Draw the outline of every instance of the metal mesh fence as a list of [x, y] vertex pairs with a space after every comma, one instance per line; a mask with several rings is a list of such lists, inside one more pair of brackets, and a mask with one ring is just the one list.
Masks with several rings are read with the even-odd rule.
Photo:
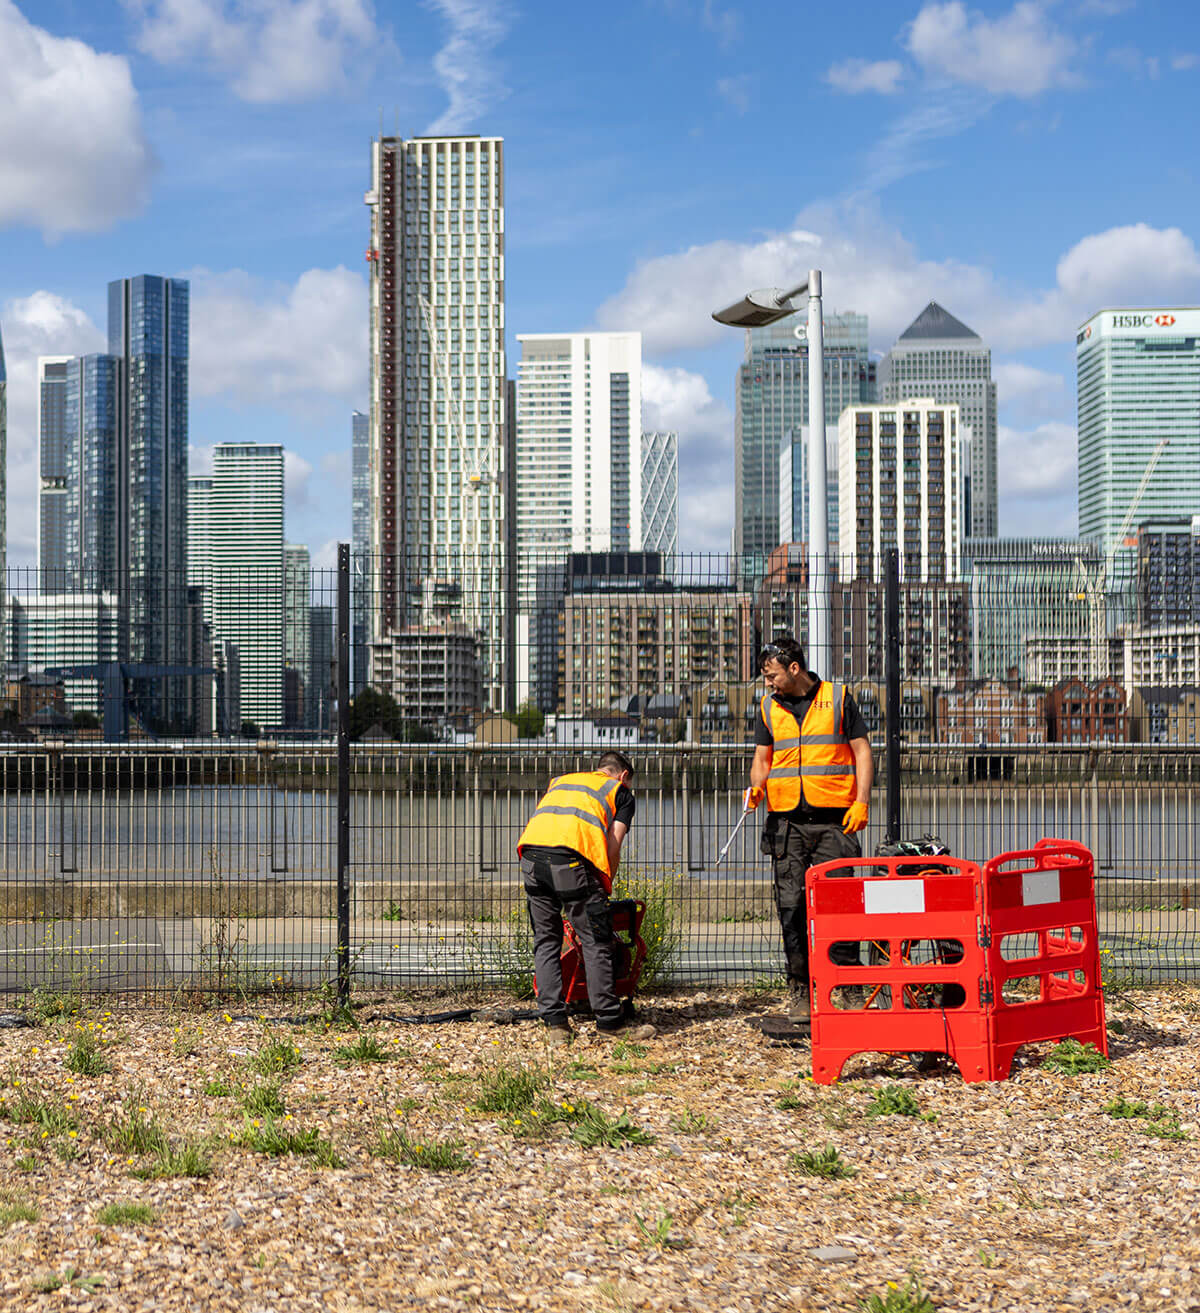
[[[496, 984], [528, 973], [527, 935], [513, 857], [519, 832], [553, 775], [587, 767], [609, 746], [635, 758], [638, 811], [622, 860], [625, 881], [652, 901], [675, 941], [667, 979], [693, 983], [780, 975], [783, 966], [768, 861], [757, 849], [761, 814], [745, 826], [719, 868], [715, 858], [739, 817], [762, 685], [755, 663], [760, 643], [781, 631], [806, 633], [807, 573], [790, 554], [751, 573], [734, 560], [609, 553], [551, 557], [531, 568], [541, 587], [522, 595], [478, 564], [421, 589], [396, 588], [387, 638], [377, 639], [380, 568], [360, 557], [351, 572], [349, 832], [347, 961], [356, 984]], [[88, 594], [40, 594], [25, 579], [9, 582], [6, 741], [0, 751], [1, 990], [226, 994], [318, 988], [335, 980], [338, 960], [337, 750], [333, 740], [336, 572], [302, 566], [289, 595], [284, 576], [246, 574], [235, 593], [254, 614], [234, 642], [193, 592], [196, 633], [185, 673], [152, 670], [105, 635], [106, 610]], [[1096, 855], [1101, 927], [1108, 977], [1172, 978], [1200, 976], [1195, 880], [1200, 828], [1200, 773], [1183, 638], [1160, 633], [1160, 647], [1176, 652], [1173, 682], [1134, 684], [1136, 622], [1110, 617], [1104, 643], [1122, 657], [1097, 674], [1089, 602], [1050, 672], [1041, 655], [1055, 620], [1079, 619], [1076, 596], [1050, 615], [1056, 593], [1030, 574], [999, 593], [996, 578], [900, 586], [902, 833], [937, 832], [955, 854], [982, 861], [1050, 835], [1084, 841]], [[832, 676], [846, 681], [868, 727], [879, 769], [864, 853], [885, 838], [886, 641], [884, 581], [858, 580], [832, 595]], [[112, 697], [123, 700], [127, 741], [104, 741]], [[165, 704], [185, 708], [188, 726], [153, 717]], [[155, 696], [173, 680], [184, 688], [173, 705]]]

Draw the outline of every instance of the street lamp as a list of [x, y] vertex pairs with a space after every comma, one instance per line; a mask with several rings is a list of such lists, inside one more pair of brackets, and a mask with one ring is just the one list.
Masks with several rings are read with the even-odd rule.
[[750, 291], [741, 301], [713, 313], [713, 320], [731, 326], [750, 328], [767, 326], [797, 311], [794, 300], [808, 294], [808, 326], [807, 331], [809, 398], [808, 473], [809, 524], [808, 581], [808, 666], [828, 679], [833, 675], [830, 627], [830, 577], [828, 571], [828, 512], [825, 427], [822, 297], [822, 271], [812, 269], [806, 281], [787, 291], [772, 288]]

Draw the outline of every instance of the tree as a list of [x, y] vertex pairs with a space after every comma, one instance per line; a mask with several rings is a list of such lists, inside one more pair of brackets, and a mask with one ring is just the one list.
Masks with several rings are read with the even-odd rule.
[[77, 710], [73, 712], [72, 719], [74, 727], [80, 729], [89, 729], [98, 728], [101, 723], [99, 717], [93, 712], [86, 710]]
[[402, 735], [404, 724], [400, 709], [394, 698], [387, 694], [371, 688], [361, 690], [351, 701], [349, 734], [352, 740], [356, 740], [377, 724], [389, 737], [396, 738]]
[[524, 739], [540, 738], [543, 733], [545, 724], [545, 715], [532, 701], [527, 701], [514, 712], [503, 712], [504, 718], [516, 726], [519, 738]]
[[242, 721], [240, 729], [241, 738], [249, 739], [258, 739], [260, 735], [260, 727], [252, 720], [247, 719]]

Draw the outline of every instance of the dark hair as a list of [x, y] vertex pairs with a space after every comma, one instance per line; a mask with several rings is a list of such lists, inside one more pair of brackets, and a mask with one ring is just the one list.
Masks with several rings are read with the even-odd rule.
[[770, 660], [777, 660], [786, 668], [797, 663], [803, 671], [807, 669], [803, 649], [795, 639], [786, 635], [776, 637], [762, 648], [758, 657], [759, 670]]
[[632, 780], [634, 773], [634, 767], [628, 758], [623, 754], [614, 750], [605, 752], [600, 758], [597, 766], [598, 770], [614, 769], [623, 772], [628, 771]]

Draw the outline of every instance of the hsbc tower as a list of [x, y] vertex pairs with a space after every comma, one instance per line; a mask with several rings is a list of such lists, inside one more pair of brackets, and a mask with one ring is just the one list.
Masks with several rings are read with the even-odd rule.
[[1139, 522], [1200, 513], [1200, 307], [1130, 307], [1103, 309], [1086, 322], [1077, 334], [1078, 446], [1078, 515], [1080, 536], [1099, 545], [1105, 553], [1129, 545], [1118, 541], [1122, 526], [1156, 447], [1164, 438], [1169, 439], [1144, 490], [1128, 532], [1132, 534]]

